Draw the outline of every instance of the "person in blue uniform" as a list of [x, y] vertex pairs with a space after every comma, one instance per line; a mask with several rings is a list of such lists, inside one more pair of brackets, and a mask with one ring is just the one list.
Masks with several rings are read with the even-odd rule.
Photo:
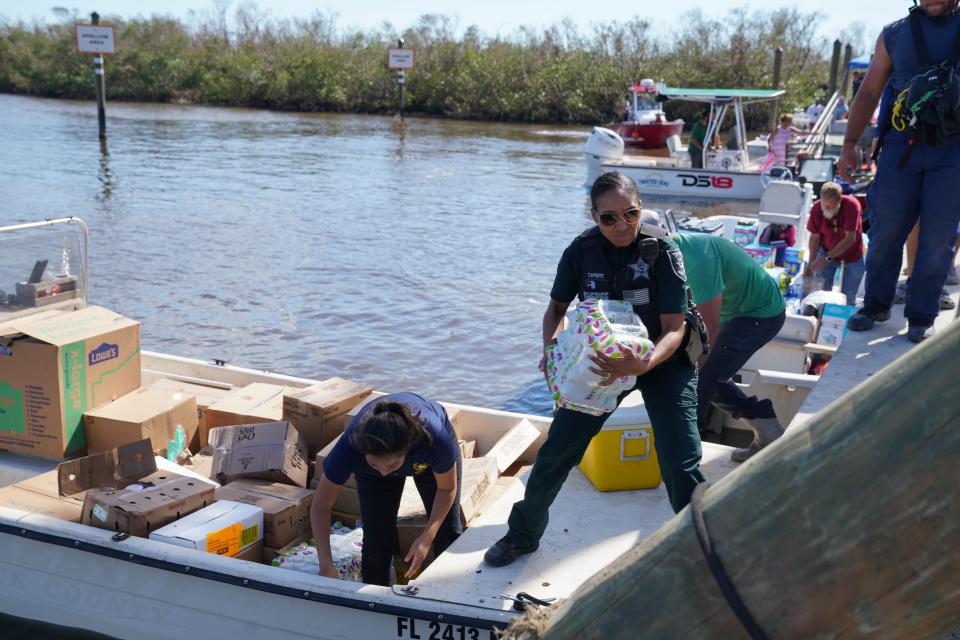
[[[603, 298], [630, 301], [656, 346], [644, 357], [628, 354], [617, 360], [601, 354], [593, 356], [594, 372], [611, 380], [624, 376], [637, 376], [636, 388], [641, 392], [651, 422], [659, 465], [671, 506], [677, 512], [689, 503], [695, 485], [706, 481], [700, 469], [701, 445], [697, 423], [697, 372], [681, 345], [685, 336], [688, 293], [682, 257], [676, 245], [653, 227], [660, 239], [645, 236], [640, 225], [641, 204], [639, 189], [631, 179], [617, 172], [603, 174], [594, 182], [590, 193], [594, 226], [573, 240], [561, 258], [542, 325], [544, 349], [552, 340], [573, 298]], [[548, 510], [572, 468], [579, 463], [592, 438], [599, 432], [610, 414], [595, 416], [564, 408], [557, 409], [545, 443], [540, 448], [526, 485], [524, 499], [514, 505], [508, 521], [509, 532], [485, 552], [485, 563], [501, 567], [537, 549], [548, 522]], [[540, 361], [540, 370], [545, 371], [546, 355]], [[617, 398], [620, 403], [629, 391]]]
[[317, 544], [321, 575], [337, 577], [331, 555], [329, 532], [332, 507], [343, 485], [352, 473], [355, 477], [363, 525], [363, 543], [361, 565], [363, 582], [387, 586], [392, 558], [398, 549], [397, 516], [406, 478], [412, 476], [428, 514], [428, 522], [424, 531], [407, 550], [400, 550], [409, 566], [406, 576], [411, 577], [419, 571], [432, 546], [438, 556], [462, 533], [460, 502], [462, 463], [458, 440], [444, 408], [439, 403], [412, 393], [404, 392], [384, 396], [366, 405], [351, 421], [323, 464], [323, 472], [311, 508], [312, 531]]
[[[864, 81], [857, 92], [851, 108], [838, 167], [839, 176], [850, 182], [849, 171], [857, 165], [855, 146], [882, 96], [877, 170], [867, 195], [870, 228], [863, 307], [847, 321], [849, 330], [866, 331], [889, 319], [900, 271], [904, 242], [919, 219], [919, 242], [914, 265], [907, 283], [904, 315], [908, 322], [907, 339], [918, 343], [933, 334], [942, 286], [952, 265], [954, 245], [960, 220], [960, 191], [956, 184], [960, 169], [960, 133], [956, 124], [960, 116], [956, 65], [960, 62], [960, 14], [957, 0], [921, 0], [908, 16], [885, 26], [879, 38]], [[929, 81], [931, 73], [920, 73], [944, 62], [954, 67], [951, 84], [923, 89], [915, 97], [913, 89]], [[935, 119], [941, 139], [933, 143], [913, 129], [914, 122], [928, 124], [927, 115], [931, 110], [940, 116]]]

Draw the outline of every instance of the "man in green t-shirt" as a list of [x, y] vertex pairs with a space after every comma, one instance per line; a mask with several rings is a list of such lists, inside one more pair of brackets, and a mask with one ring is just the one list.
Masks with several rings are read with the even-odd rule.
[[688, 144], [688, 151], [691, 157], [692, 168], [703, 168], [703, 158], [704, 142], [706, 137], [708, 120], [708, 113], [702, 112], [697, 121], [693, 124]]
[[694, 233], [679, 233], [674, 238], [682, 254], [688, 283], [693, 299], [707, 326], [711, 344], [710, 353], [701, 360], [698, 387], [698, 419], [701, 429], [705, 427], [711, 404], [747, 422], [756, 435], [749, 447], [732, 451], [731, 459], [741, 463], [781, 435], [783, 431], [769, 399], [749, 398], [731, 379], [755, 353], [777, 335], [785, 321], [785, 306], [777, 283], [741, 247], [730, 241], [714, 235]]

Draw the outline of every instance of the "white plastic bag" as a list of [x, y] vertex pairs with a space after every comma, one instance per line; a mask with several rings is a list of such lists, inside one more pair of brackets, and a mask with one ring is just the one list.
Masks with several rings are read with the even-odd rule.
[[547, 365], [548, 383], [554, 399], [559, 406], [594, 415], [612, 412], [616, 407], [616, 399], [622, 392], [634, 387], [636, 376], [623, 376], [604, 386], [600, 385], [605, 379], [589, 370], [594, 365], [589, 356], [595, 353], [603, 353], [612, 358], [622, 357], [625, 351], [630, 350], [641, 356], [647, 354], [653, 347], [646, 329], [627, 301], [589, 299], [579, 303], [574, 313], [572, 325], [558, 335], [557, 343], [547, 348]]

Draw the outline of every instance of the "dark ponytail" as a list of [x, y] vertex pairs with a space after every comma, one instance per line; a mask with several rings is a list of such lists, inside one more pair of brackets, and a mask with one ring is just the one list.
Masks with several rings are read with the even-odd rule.
[[428, 445], [432, 443], [432, 438], [421, 419], [413, 414], [407, 405], [399, 402], [387, 401], [379, 401], [372, 407], [361, 424], [351, 434], [350, 443], [355, 449], [366, 455], [382, 456], [401, 453], [405, 454], [417, 444], [423, 442]]

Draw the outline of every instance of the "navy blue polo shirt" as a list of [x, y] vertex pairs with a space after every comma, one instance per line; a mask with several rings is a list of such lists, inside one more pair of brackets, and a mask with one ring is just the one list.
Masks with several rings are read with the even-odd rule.
[[435, 473], [447, 473], [456, 463], [459, 452], [458, 440], [448, 419], [445, 409], [438, 403], [407, 391], [388, 395], [367, 404], [352, 420], [324, 463], [323, 470], [325, 477], [335, 484], [344, 485], [351, 473], [362, 473], [382, 477], [379, 472], [368, 465], [364, 455], [350, 444], [350, 436], [362, 423], [368, 413], [376, 403], [384, 400], [404, 403], [415, 416], [421, 417], [432, 438], [431, 444], [420, 442], [409, 451], [402, 466], [395, 472], [385, 477], [413, 476], [430, 470]]

